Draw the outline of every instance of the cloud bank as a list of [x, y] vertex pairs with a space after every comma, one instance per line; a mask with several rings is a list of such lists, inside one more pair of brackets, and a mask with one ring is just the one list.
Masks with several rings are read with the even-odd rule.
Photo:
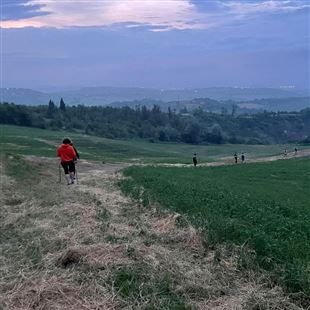
[[216, 0], [213, 1], [205, 0], [94, 0], [88, 1], [82, 0], [2, 0], [1, 28], [43, 27], [61, 28], [74, 27], [105, 27], [122, 24], [126, 27], [132, 27], [147, 26], [153, 31], [164, 31], [176, 29], [182, 30], [187, 29], [204, 29], [212, 27], [238, 19], [245, 19], [262, 14], [283, 13], [289, 13], [309, 8], [310, 4], [307, 0], [294, 1], [290, 0], [248, 0], [244, 1]]
[[202, 26], [196, 21], [200, 16], [195, 6], [189, 0], [142, 0], [116, 0], [112, 1], [98, 0], [87, 1], [75, 0], [32, 0], [22, 4], [26, 8], [29, 6], [36, 6], [38, 14], [46, 13], [49, 15], [41, 16], [37, 16], [25, 19], [5, 21], [1, 23], [3, 28], [42, 27], [53, 27], [57, 28], [74, 27], [91, 27], [110, 26], [116, 24], [125, 23], [131, 26], [137, 25], [150, 25], [154, 30], [173, 29], [181, 29], [198, 28]]

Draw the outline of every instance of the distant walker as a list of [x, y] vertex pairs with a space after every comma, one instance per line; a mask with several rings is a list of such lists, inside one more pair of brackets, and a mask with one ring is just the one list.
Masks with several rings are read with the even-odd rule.
[[236, 151], [234, 154], [234, 158], [236, 165], [238, 162], [238, 157]]
[[244, 152], [242, 152], [241, 157], [242, 164], [243, 163], [245, 163], [245, 156]]
[[196, 168], [198, 162], [197, 159], [197, 155], [195, 152], [193, 155], [193, 163]]

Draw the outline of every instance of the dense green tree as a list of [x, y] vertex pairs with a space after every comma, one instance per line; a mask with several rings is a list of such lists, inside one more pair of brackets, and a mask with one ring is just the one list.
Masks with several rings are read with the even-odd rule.
[[65, 111], [66, 110], [66, 106], [62, 97], [60, 100], [60, 106], [59, 107], [61, 111]]
[[47, 116], [50, 117], [52, 116], [56, 109], [54, 102], [51, 100], [49, 100], [47, 112]]

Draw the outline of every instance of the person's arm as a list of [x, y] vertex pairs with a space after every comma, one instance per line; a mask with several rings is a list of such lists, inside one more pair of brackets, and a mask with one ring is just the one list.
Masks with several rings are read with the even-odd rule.
[[77, 159], [76, 158], [76, 153], [73, 146], [70, 146], [68, 150], [68, 151], [70, 155], [69, 155], [72, 159], [73, 160]]
[[80, 159], [80, 158], [79, 154], [77, 150], [73, 145], [74, 150], [76, 154], [76, 158], [79, 159]]

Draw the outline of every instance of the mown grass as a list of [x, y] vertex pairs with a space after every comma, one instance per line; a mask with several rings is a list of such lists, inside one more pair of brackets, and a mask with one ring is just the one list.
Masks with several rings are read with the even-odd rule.
[[250, 164], [192, 169], [176, 168], [132, 167], [125, 170], [124, 174], [128, 177], [120, 182], [121, 189], [146, 204], [155, 202], [162, 206], [186, 215], [193, 225], [201, 229], [205, 238], [205, 244], [208, 248], [221, 243], [242, 245], [242, 249], [254, 249], [256, 253], [244, 252], [240, 253], [240, 266], [254, 267], [258, 265], [269, 271], [275, 281], [285, 287], [291, 292], [303, 292], [310, 295], [310, 209], [309, 202], [310, 174], [310, 158], [302, 159], [284, 160], [270, 163]]
[[[60, 227], [66, 227], [71, 221], [76, 219], [72, 215], [68, 215], [60, 217], [55, 211], [62, 206], [64, 197], [72, 203], [78, 199], [81, 201], [85, 200], [88, 203], [92, 203], [92, 198], [85, 194], [78, 198], [73, 192], [65, 192], [66, 189], [57, 183], [57, 175], [53, 175], [53, 167], [47, 162], [32, 162], [25, 160], [21, 155], [5, 154], [0, 156], [2, 171], [0, 182], [0, 186], [1, 194], [0, 198], [1, 208], [0, 218], [1, 222], [0, 229], [0, 238], [2, 258], [7, 262], [2, 277], [3, 282], [19, 277], [24, 270], [36, 269], [37, 270], [44, 268], [43, 257], [49, 253], [57, 252], [63, 250], [67, 247], [67, 241], [58, 236], [54, 235], [53, 227], [50, 227], [49, 221], [57, 223]], [[9, 176], [12, 181], [6, 182], [5, 176]], [[42, 226], [39, 225], [40, 221], [47, 223]]]
[[[32, 164], [23, 160], [19, 155], [1, 155], [0, 159], [3, 166], [3, 172], [14, 180], [14, 185], [10, 184], [3, 184], [3, 180], [1, 180], [1, 191], [3, 204], [10, 207], [2, 207], [1, 212], [0, 238], [2, 254], [4, 258], [11, 260], [13, 256], [11, 268], [15, 268], [14, 263], [19, 265], [20, 268], [42, 268], [41, 264], [42, 256], [52, 248], [57, 248], [63, 246], [56, 240], [49, 240], [42, 229], [33, 225], [34, 218], [42, 218], [43, 214], [43, 210], [36, 210], [35, 214], [30, 202], [31, 198], [36, 193], [37, 185], [40, 180], [40, 176], [43, 169], [42, 165], [38, 164]], [[3, 274], [4, 278], [8, 275]]]
[[[51, 178], [53, 171], [52, 161], [46, 160], [25, 160], [22, 156], [9, 154], [0, 158], [4, 173], [10, 177], [10, 181], [3, 184], [0, 200], [3, 204], [0, 216], [1, 221], [0, 232], [0, 238], [3, 267], [2, 277], [0, 283], [0, 293], [5, 293], [16, 285], [35, 275], [44, 278], [47, 274], [52, 275], [54, 279], [64, 272], [60, 268], [66, 268], [67, 275], [73, 278], [79, 287], [83, 286], [85, 291], [87, 286], [96, 285], [93, 294], [99, 294], [104, 289], [110, 289], [119, 296], [123, 304], [133, 305], [131, 309], [166, 310], [186, 310], [195, 309], [186, 304], [186, 299], [183, 294], [176, 291], [176, 276], [165, 271], [160, 275], [155, 269], [139, 260], [136, 255], [134, 247], [127, 246], [127, 255], [135, 263], [116, 266], [110, 269], [105, 267], [89, 265], [85, 262], [81, 263], [71, 262], [64, 267], [58, 263], [60, 255], [67, 252], [73, 242], [65, 235], [66, 228], [78, 220], [77, 214], [62, 209], [64, 204], [68, 204], [68, 209], [76, 202], [85, 206], [92, 205], [96, 211], [96, 218], [100, 224], [98, 228], [100, 234], [91, 236], [84, 234], [80, 242], [80, 246], [92, 245], [98, 241], [110, 243], [128, 243], [128, 237], [119, 238], [116, 236], [107, 234], [108, 227], [112, 215], [105, 207], [103, 202], [94, 195], [87, 193], [78, 193], [57, 183]], [[72, 228], [72, 234], [79, 233]], [[104, 243], [100, 243], [100, 247], [104, 248]], [[85, 293], [85, 298], [90, 297]], [[38, 299], [38, 303], [44, 303]]]
[[[4, 125], [0, 125], [0, 146], [2, 154], [6, 153], [52, 157], [56, 156], [56, 146], [60, 144], [64, 136], [68, 136], [72, 138], [83, 159], [110, 162], [124, 161], [154, 163], [191, 163], [193, 153], [197, 153], [199, 162], [205, 162], [216, 161], [223, 157], [230, 157], [232, 161], [234, 152], [245, 152], [248, 159], [251, 158], [281, 154], [285, 148], [292, 151], [295, 146], [291, 145], [210, 145], [169, 144], [171, 143], [152, 143], [140, 140], [133, 140], [129, 141], [119, 140], [114, 140], [74, 133], [70, 133], [63, 131], [55, 131], [24, 127]], [[298, 146], [299, 150], [305, 146]]]

